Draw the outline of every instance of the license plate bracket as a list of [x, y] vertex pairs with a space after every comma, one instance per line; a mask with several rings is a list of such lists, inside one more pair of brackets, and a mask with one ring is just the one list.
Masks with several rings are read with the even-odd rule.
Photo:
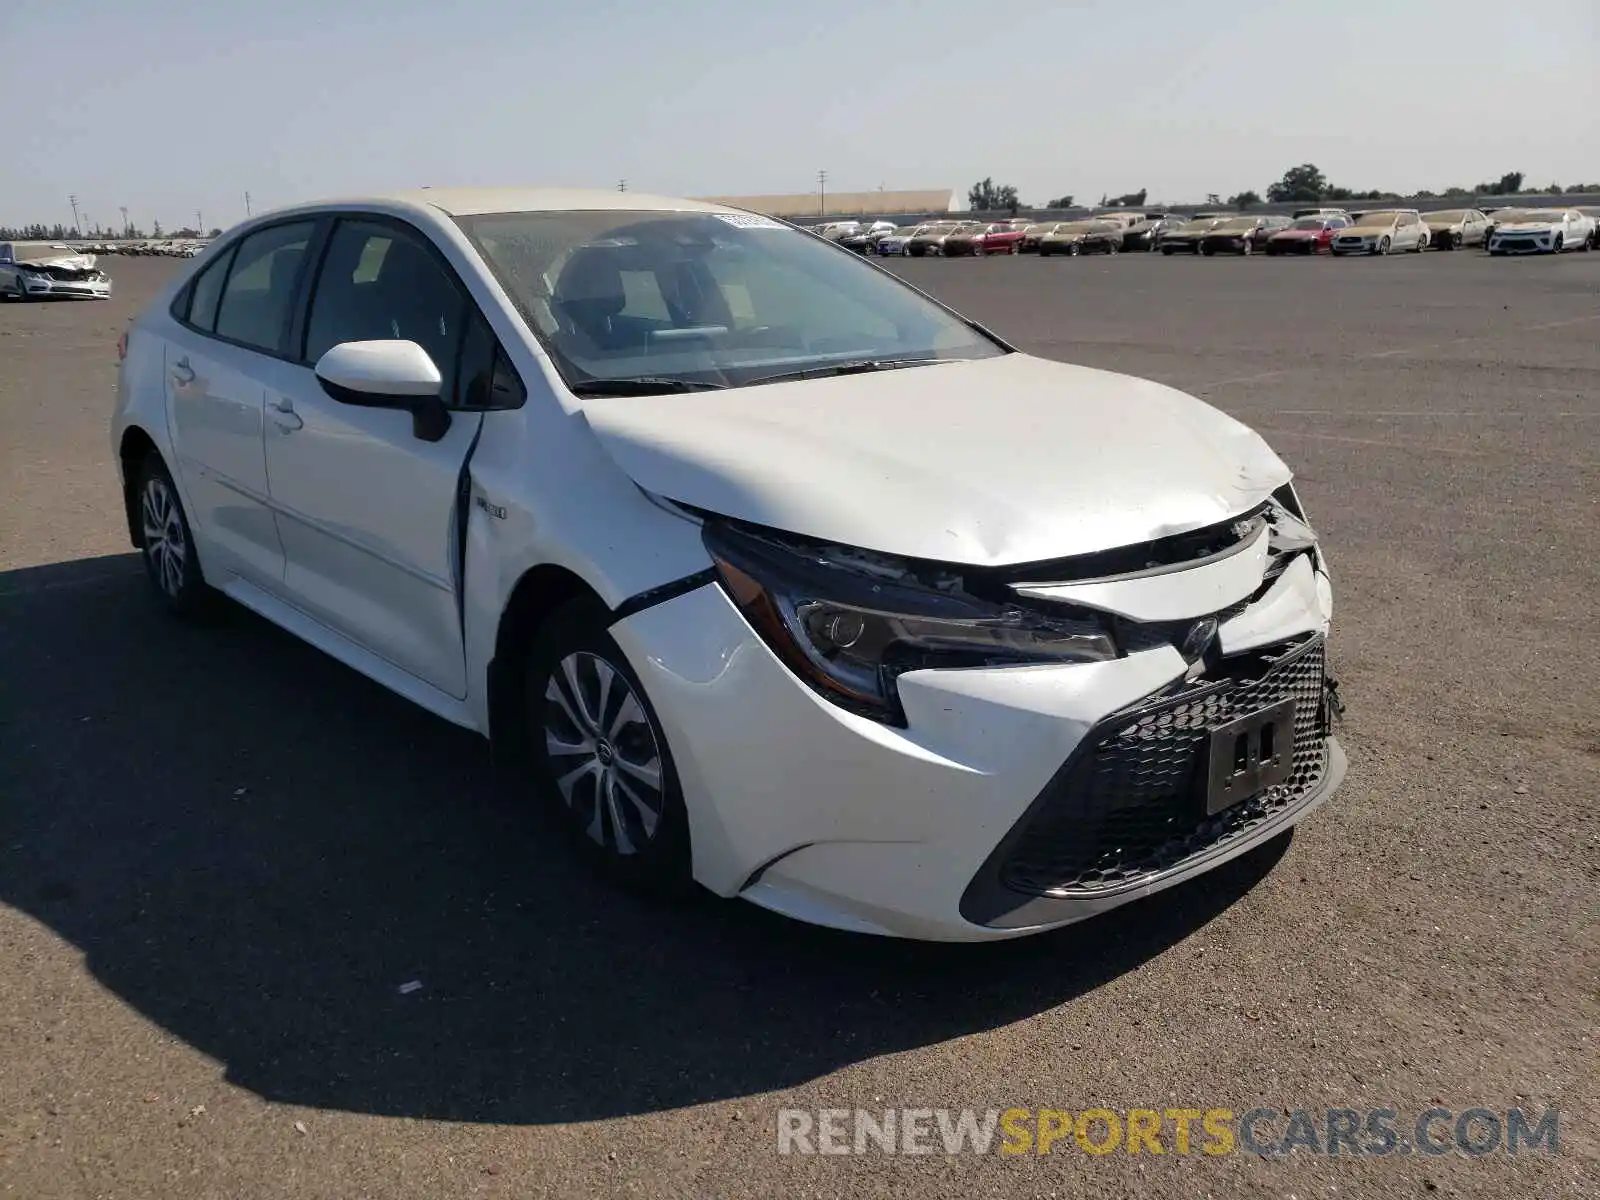
[[1287, 699], [1238, 718], [1211, 731], [1209, 748], [1206, 794], [1206, 816], [1213, 816], [1273, 786], [1288, 781], [1293, 768], [1295, 700]]

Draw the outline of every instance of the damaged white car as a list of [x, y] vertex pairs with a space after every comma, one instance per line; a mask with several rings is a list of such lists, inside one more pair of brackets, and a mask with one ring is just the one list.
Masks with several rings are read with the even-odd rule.
[[124, 340], [112, 440], [122, 472], [128, 529], [162, 604], [182, 615], [228, 595], [441, 717], [489, 736], [534, 797], [556, 806], [577, 845], [625, 882], [703, 886], [807, 921], [867, 932], [953, 941], [1016, 936], [1085, 918], [1192, 877], [1290, 829], [1340, 785], [1346, 760], [1329, 727], [1340, 706], [1324, 660], [1332, 606], [1327, 562], [1283, 463], [1257, 434], [1209, 405], [1160, 384], [1030, 357], [852, 253], [770, 219], [703, 203], [612, 192], [430, 191], [282, 210], [231, 230], [133, 322]]
[[95, 257], [62, 244], [42, 242], [0, 243], [0, 295], [19, 300], [53, 296], [104, 299], [111, 297], [112, 287], [109, 277], [97, 267]]

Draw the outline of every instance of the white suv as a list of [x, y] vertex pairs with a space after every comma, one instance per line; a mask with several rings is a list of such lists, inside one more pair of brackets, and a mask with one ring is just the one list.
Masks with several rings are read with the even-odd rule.
[[169, 286], [125, 334], [112, 439], [125, 484], [128, 527], [163, 605], [192, 615], [222, 592], [443, 718], [491, 737], [566, 820], [576, 843], [626, 881], [672, 887], [689, 881], [807, 920], [862, 931], [954, 940], [1013, 936], [1085, 917], [1195, 875], [1287, 830], [1336, 788], [1345, 770], [1323, 658], [1332, 602], [1326, 563], [1279, 458], [1249, 428], [1163, 385], [1028, 357], [856, 255], [767, 218], [712, 205], [613, 192], [427, 191], [282, 210], [233, 229]]

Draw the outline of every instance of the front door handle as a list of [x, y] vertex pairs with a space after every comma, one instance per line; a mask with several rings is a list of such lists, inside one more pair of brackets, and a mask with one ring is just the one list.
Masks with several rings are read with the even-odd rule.
[[186, 386], [195, 380], [196, 376], [187, 358], [184, 357], [174, 364], [171, 373], [174, 382], [181, 386]]
[[286, 434], [303, 428], [304, 421], [294, 410], [292, 401], [286, 397], [279, 397], [268, 401], [267, 407], [273, 412], [273, 423], [281, 432]]

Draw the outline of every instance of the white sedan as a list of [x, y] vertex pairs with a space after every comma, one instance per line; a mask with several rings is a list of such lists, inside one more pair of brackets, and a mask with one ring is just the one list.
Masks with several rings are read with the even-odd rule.
[[528, 799], [552, 804], [580, 849], [626, 882], [669, 888], [699, 884], [811, 922], [873, 933], [958, 941], [1015, 936], [1079, 920], [1193, 877], [1286, 832], [1339, 786], [1346, 761], [1329, 725], [1339, 706], [1323, 660], [1332, 607], [1326, 560], [1281, 460], [1255, 432], [1207, 404], [1160, 384], [1027, 356], [870, 264], [774, 220], [709, 204], [618, 192], [432, 190], [288, 208], [235, 227], [169, 285], [124, 334], [112, 434], [131, 535], [161, 605], [187, 616], [227, 595], [440, 717], [492, 738], [526, 773]]
[[1566, 250], [1589, 250], [1595, 244], [1596, 222], [1594, 218], [1574, 209], [1524, 209], [1496, 222], [1488, 242], [1489, 253], [1495, 255], [1522, 253], [1561, 253]]

